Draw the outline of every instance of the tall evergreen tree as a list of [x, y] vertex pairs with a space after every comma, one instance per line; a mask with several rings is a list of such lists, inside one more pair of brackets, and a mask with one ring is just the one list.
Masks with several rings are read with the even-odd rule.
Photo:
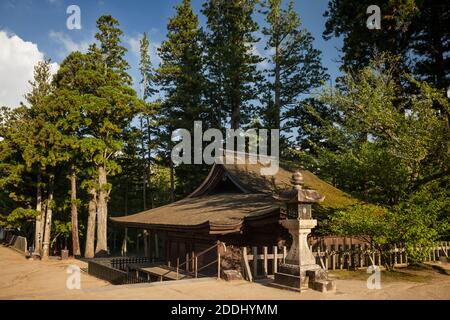
[[268, 26], [263, 28], [263, 33], [268, 37], [266, 49], [273, 53], [270, 59], [271, 68], [268, 70], [266, 94], [264, 98], [265, 108], [265, 117], [266, 126], [270, 128], [277, 128], [282, 130], [286, 128], [286, 121], [298, 112], [300, 99], [302, 95], [310, 93], [312, 89], [317, 88], [327, 79], [326, 70], [321, 64], [320, 51], [313, 48], [313, 38], [307, 30], [302, 28], [300, 19], [294, 7], [294, 1], [290, 1], [286, 10], [282, 5], [282, 0], [269, 0], [264, 4], [267, 9], [266, 18]]
[[355, 1], [347, 0], [331, 0], [328, 5], [328, 9], [325, 15], [327, 19], [324, 35], [326, 40], [334, 36], [343, 38], [342, 56], [343, 62], [341, 67], [343, 71], [356, 71], [368, 65], [371, 60], [377, 53], [386, 52], [400, 57], [400, 72], [411, 71], [420, 78], [434, 84], [439, 89], [446, 89], [450, 83], [450, 47], [449, 32], [450, 6], [447, 0], [410, 0], [392, 1], [388, 0], [378, 1], [377, 5], [381, 8], [381, 30], [369, 30], [366, 25], [366, 21], [369, 16], [366, 12], [367, 8], [374, 3], [368, 0]]
[[88, 54], [95, 67], [92, 71], [96, 84], [93, 89], [90, 103], [85, 106], [85, 116], [92, 120], [87, 129], [87, 134], [92, 137], [89, 149], [93, 155], [92, 160], [95, 165], [97, 173], [97, 178], [91, 193], [96, 202], [97, 212], [97, 232], [96, 255], [107, 253], [107, 207], [111, 185], [107, 182], [108, 175], [114, 174], [120, 169], [114, 159], [117, 152], [121, 150], [122, 135], [125, 129], [131, 122], [141, 104], [134, 90], [129, 86], [131, 77], [127, 74], [128, 65], [124, 58], [126, 49], [120, 45], [120, 37], [122, 33], [118, 26], [119, 22], [110, 16], [103, 16], [97, 20], [98, 31], [96, 37], [100, 42], [100, 48], [95, 45], [91, 46]]
[[124, 58], [127, 51], [125, 47], [121, 45], [121, 36], [123, 36], [123, 32], [119, 27], [119, 22], [110, 15], [103, 15], [97, 21], [97, 25], [98, 31], [94, 37], [100, 42], [99, 52], [102, 56], [102, 60], [105, 64], [107, 68], [111, 69], [119, 75], [124, 84], [131, 85], [132, 81], [131, 76], [127, 73], [127, 69], [129, 69], [129, 64]]
[[[30, 106], [30, 110], [28, 114], [29, 120], [32, 125], [31, 129], [28, 133], [31, 139], [25, 145], [24, 158], [28, 166], [34, 166], [37, 171], [37, 176], [36, 187], [37, 191], [36, 200], [36, 210], [41, 213], [36, 217], [35, 232], [35, 249], [44, 259], [48, 258], [49, 251], [52, 217], [54, 172], [50, 166], [55, 165], [57, 157], [53, 149], [55, 140], [59, 138], [59, 134], [50, 119], [49, 98], [53, 90], [52, 83], [52, 78], [50, 72], [50, 60], [45, 60], [40, 62], [35, 66], [34, 73], [34, 79], [30, 81], [31, 91], [25, 96]], [[44, 202], [42, 194], [42, 183], [44, 174], [48, 175], [48, 199], [44, 209]]]
[[450, 85], [450, 32], [448, 27], [450, 24], [450, 5], [448, 1], [438, 0], [416, 0], [417, 12], [411, 20], [410, 27], [412, 35], [411, 36], [410, 46], [413, 54], [412, 57], [413, 71], [415, 75], [441, 89], [448, 89]]
[[[147, 210], [147, 184], [150, 182], [152, 150], [152, 135], [154, 131], [153, 127], [154, 123], [153, 119], [154, 113], [154, 104], [147, 101], [157, 90], [154, 87], [154, 73], [150, 56], [150, 43], [146, 33], [145, 32], [140, 42], [140, 56], [139, 69], [141, 78], [140, 82], [141, 86], [141, 97], [144, 103], [142, 111], [140, 115], [141, 147], [141, 155], [143, 179], [142, 183], [143, 187], [143, 209]], [[153, 203], [153, 198], [151, 195], [151, 203]]]
[[260, 83], [262, 79], [261, 71], [256, 67], [263, 59], [255, 53], [254, 44], [260, 40], [253, 35], [258, 29], [258, 25], [252, 18], [257, 0], [208, 0], [203, 6], [202, 12], [207, 17], [207, 30], [204, 34], [205, 55], [208, 79], [207, 92], [207, 100], [212, 109], [216, 127], [223, 127], [230, 118], [230, 126], [235, 129], [250, 122], [254, 108], [253, 101], [258, 98]]
[[[205, 125], [209, 125], [208, 114], [202, 102], [203, 87], [202, 58], [202, 50], [200, 46], [200, 33], [197, 15], [193, 12], [190, 0], [183, 0], [181, 4], [176, 7], [176, 15], [170, 19], [167, 27], [168, 31], [167, 40], [162, 43], [158, 51], [162, 61], [160, 66], [157, 70], [156, 78], [158, 83], [165, 92], [165, 99], [160, 110], [160, 123], [165, 130], [159, 134], [165, 153], [163, 157], [169, 161], [165, 163], [171, 167], [172, 200], [174, 197], [174, 179], [175, 169], [170, 158], [172, 148], [171, 135], [175, 129], [186, 129], [193, 133], [194, 121], [202, 121]], [[194, 183], [203, 177], [197, 173], [203, 170], [202, 167], [195, 167], [190, 165], [189, 168], [182, 166], [178, 168], [178, 172], [181, 177], [182, 183], [180, 193], [187, 193]]]

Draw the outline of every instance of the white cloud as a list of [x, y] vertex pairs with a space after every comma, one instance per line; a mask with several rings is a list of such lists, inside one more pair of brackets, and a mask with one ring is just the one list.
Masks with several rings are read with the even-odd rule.
[[46, 0], [46, 2], [50, 3], [52, 5], [60, 5], [64, 2], [61, 0]]
[[[0, 31], [0, 106], [17, 107], [24, 98], [24, 94], [28, 93], [30, 89], [28, 81], [33, 79], [34, 66], [45, 58], [43, 53], [39, 51], [38, 46], [34, 43], [25, 41], [16, 35], [9, 34], [4, 31]], [[58, 70], [58, 63], [52, 63], [51, 72], [54, 73]]]
[[143, 36], [139, 35], [135, 37], [132, 37], [126, 36], [125, 41], [129, 48], [131, 52], [135, 55], [139, 57], [140, 53], [140, 40], [142, 37]]
[[93, 41], [85, 40], [84, 40], [80, 42], [75, 42], [71, 37], [66, 34], [62, 32], [56, 32], [52, 30], [52, 31], [49, 32], [49, 37], [54, 41], [62, 46], [61, 50], [59, 50], [59, 56], [64, 57], [70, 53], [75, 51], [79, 51], [83, 53], [86, 53], [90, 45]]
[[[138, 35], [134, 37], [130, 36], [126, 36], [125, 35], [124, 40], [129, 50], [135, 57], [140, 58], [140, 39], [141, 41], [143, 35], [142, 34], [138, 34]], [[152, 65], [155, 67], [159, 66], [161, 60], [157, 52], [158, 48], [160, 47], [160, 43], [150, 42], [150, 57]]]

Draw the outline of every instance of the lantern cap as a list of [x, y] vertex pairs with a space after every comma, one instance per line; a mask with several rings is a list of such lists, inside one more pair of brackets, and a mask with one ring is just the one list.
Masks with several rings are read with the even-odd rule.
[[281, 199], [290, 203], [314, 203], [321, 202], [326, 198], [315, 190], [303, 189], [304, 183], [304, 179], [302, 174], [298, 171], [292, 174], [291, 182], [293, 186], [293, 189], [285, 191], [281, 193]]
[[298, 171], [296, 171], [292, 176], [291, 178], [291, 182], [294, 188], [294, 189], [301, 190], [303, 187], [304, 183], [304, 179], [302, 173]]

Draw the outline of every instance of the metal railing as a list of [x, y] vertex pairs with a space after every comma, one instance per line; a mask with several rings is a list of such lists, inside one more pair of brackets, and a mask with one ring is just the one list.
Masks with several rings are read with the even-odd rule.
[[142, 283], [151, 282], [148, 278], [137, 275], [131, 271], [136, 268], [148, 265], [152, 263], [147, 257], [116, 257], [114, 258], [101, 258], [88, 260], [88, 274], [109, 282], [115, 285]]

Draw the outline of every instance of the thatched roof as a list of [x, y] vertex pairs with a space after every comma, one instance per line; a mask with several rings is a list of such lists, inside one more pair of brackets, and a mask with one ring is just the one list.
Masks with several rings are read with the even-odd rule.
[[[215, 164], [205, 180], [190, 196], [177, 202], [133, 215], [110, 219], [114, 222], [126, 227], [167, 229], [201, 229], [206, 230], [210, 233], [226, 233], [239, 231], [246, 218], [253, 220], [265, 216], [269, 213], [279, 214], [281, 204], [277, 196], [283, 191], [292, 188], [290, 180], [294, 171], [287, 170], [281, 167], [275, 176], [262, 176], [260, 170], [264, 167], [259, 164]], [[319, 206], [326, 210], [344, 208], [356, 203], [357, 201], [343, 192], [320, 179], [309, 171], [301, 170], [304, 178], [305, 187], [316, 190], [326, 198]], [[230, 184], [235, 190], [229, 190]], [[228, 190], [223, 186], [227, 184]]]

